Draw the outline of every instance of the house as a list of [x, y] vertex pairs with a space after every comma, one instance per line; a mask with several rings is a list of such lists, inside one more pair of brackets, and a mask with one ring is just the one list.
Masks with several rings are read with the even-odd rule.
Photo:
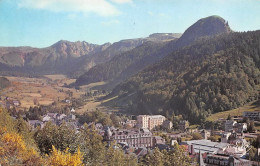
[[225, 132], [232, 132], [233, 130], [234, 125], [237, 123], [237, 122], [233, 120], [226, 120], [225, 125]]
[[67, 99], [65, 99], [65, 102], [69, 104], [71, 103], [71, 100]]
[[247, 124], [245, 123], [237, 123], [237, 121], [231, 120], [226, 120], [225, 125], [225, 132], [230, 132], [234, 131], [240, 133], [246, 131], [247, 131]]
[[19, 106], [20, 104], [21, 103], [17, 100], [14, 100], [13, 103], [14, 106]]
[[31, 127], [36, 128], [38, 127], [43, 128], [44, 127], [44, 123], [38, 120], [29, 120], [28, 122]]
[[56, 119], [58, 117], [55, 117], [59, 114], [57, 113], [47, 113], [48, 116], [52, 119]]
[[200, 134], [202, 135], [203, 139], [208, 139], [209, 136], [210, 138], [211, 133], [208, 131], [204, 129], [203, 129]]
[[222, 134], [221, 138], [221, 142], [224, 143], [228, 143], [228, 140], [231, 135], [231, 132], [226, 132]]
[[135, 120], [127, 120], [124, 125], [128, 126], [132, 128], [136, 126], [137, 125], [137, 121]]
[[243, 117], [246, 117], [250, 119], [251, 120], [259, 121], [260, 119], [260, 111], [252, 111], [250, 112], [243, 112]]
[[46, 122], [51, 121], [52, 118], [48, 115], [44, 115], [42, 119], [43, 122]]
[[75, 109], [73, 107], [70, 111], [71, 113], [75, 113]]
[[236, 123], [233, 128], [234, 131], [238, 133], [239, 133], [247, 131], [247, 123]]
[[67, 115], [63, 114], [57, 114], [56, 117], [57, 120], [61, 120], [65, 119]]
[[165, 144], [165, 139], [161, 138], [163, 137], [158, 136], [154, 136], [154, 144], [156, 145], [161, 144]]
[[98, 129], [103, 129], [103, 125], [101, 123], [97, 123], [96, 122], [95, 127], [98, 131]]
[[75, 120], [76, 118], [77, 117], [73, 114], [71, 114], [66, 117], [66, 118], [68, 121], [71, 120]]
[[183, 131], [187, 131], [186, 130], [189, 126], [189, 122], [185, 120], [184, 120], [180, 121], [180, 122], [178, 126], [179, 130]]
[[175, 146], [173, 145], [178, 144], [177, 140], [171, 140], [171, 146]]
[[164, 128], [168, 129], [172, 129], [173, 125], [173, 123], [171, 121], [167, 120], [165, 120], [162, 125]]

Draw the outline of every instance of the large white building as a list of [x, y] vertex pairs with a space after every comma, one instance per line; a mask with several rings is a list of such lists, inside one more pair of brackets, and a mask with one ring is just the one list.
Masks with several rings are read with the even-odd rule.
[[246, 155], [246, 151], [247, 145], [242, 142], [236, 144], [232, 144], [220, 142], [212, 142], [209, 140], [193, 140], [189, 141], [185, 141], [181, 143], [184, 145], [188, 145], [193, 147], [195, 153], [201, 153], [216, 154], [231, 155], [241, 157]]
[[163, 122], [167, 119], [164, 116], [160, 115], [141, 115], [137, 116], [137, 126], [140, 128], [148, 129], [151, 130], [155, 128], [157, 126], [159, 126], [163, 124]]

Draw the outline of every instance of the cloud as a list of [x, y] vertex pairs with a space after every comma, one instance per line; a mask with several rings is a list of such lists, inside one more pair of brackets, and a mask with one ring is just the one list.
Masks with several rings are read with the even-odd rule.
[[[117, 15], [120, 13], [117, 8], [110, 3], [105, 0], [19, 0], [19, 4], [18, 2], [19, 7], [24, 8], [47, 10], [57, 12], [75, 12], [90, 13], [94, 13], [103, 16], [112, 16]], [[128, 0], [112, 0], [115, 1], [121, 2], [126, 1], [130, 1]]]
[[113, 2], [121, 4], [126, 3], [132, 3], [132, 0], [110, 0]]

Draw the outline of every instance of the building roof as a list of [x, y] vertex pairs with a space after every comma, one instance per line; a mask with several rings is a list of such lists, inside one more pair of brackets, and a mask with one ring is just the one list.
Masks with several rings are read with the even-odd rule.
[[212, 142], [209, 140], [193, 140], [191, 141], [187, 141], [183, 142], [184, 144], [193, 145], [194, 150], [197, 154], [200, 150], [201, 153], [214, 153], [212, 154], [219, 152], [217, 151], [225, 149], [228, 145], [231, 145], [227, 143]]

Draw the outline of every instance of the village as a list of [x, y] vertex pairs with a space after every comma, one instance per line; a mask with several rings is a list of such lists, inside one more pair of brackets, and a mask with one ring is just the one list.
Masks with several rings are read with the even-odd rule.
[[[120, 121], [118, 121], [120, 127], [108, 126], [101, 123], [90, 122], [86, 125], [90, 128], [94, 127], [97, 132], [102, 136], [104, 141], [110, 144], [115, 141], [117, 145], [121, 147], [126, 154], [134, 154], [138, 157], [145, 156], [150, 151], [156, 148], [163, 150], [171, 150], [174, 144], [178, 144], [184, 147], [187, 155], [194, 159], [194, 164], [199, 163], [199, 165], [230, 165], [232, 162], [235, 165], [255, 165], [257, 161], [250, 161], [251, 157], [249, 152], [253, 147], [253, 142], [259, 141], [259, 135], [252, 125], [252, 122], [260, 120], [260, 111], [255, 111], [251, 112], [244, 112], [243, 116], [234, 118], [235, 117], [228, 117], [228, 119], [221, 121], [222, 126], [220, 127], [224, 130], [205, 129], [200, 126], [189, 125], [189, 122], [185, 120], [180, 120], [177, 126], [173, 127], [173, 122], [161, 115], [148, 115], [128, 116], [128, 118], [120, 118], [121, 115], [117, 115], [110, 113], [114, 116], [119, 117]], [[75, 129], [76, 132], [80, 132], [80, 129], [85, 126], [80, 122], [78, 116], [73, 107], [69, 112], [60, 114], [61, 113], [47, 113], [42, 115], [40, 119], [29, 119], [25, 115], [24, 117], [33, 130], [37, 128], [43, 128], [47, 123], [51, 123], [57, 125], [65, 124], [69, 127]], [[260, 149], [256, 148], [259, 156]]]
[[[2, 95], [0, 99], [0, 105], [8, 110], [10, 114], [14, 119], [23, 118], [31, 128], [31, 130], [42, 129], [49, 123], [59, 126], [63, 124], [72, 129], [76, 132], [80, 132], [86, 123], [90, 130], [94, 128], [97, 133], [103, 137], [103, 141], [111, 144], [114, 142], [123, 149], [126, 154], [133, 154], [140, 158], [157, 148], [161, 150], [172, 150], [175, 144], [181, 145], [185, 150], [185, 154], [189, 156], [193, 159], [195, 165], [228, 165], [232, 163], [235, 165], [257, 165], [260, 151], [259, 147], [260, 141], [259, 133], [255, 127], [255, 123], [259, 124], [260, 118], [260, 112], [257, 107], [254, 111], [244, 111], [242, 116], [233, 116], [229, 115], [228, 118], [222, 118], [216, 119], [214, 123], [197, 125], [191, 124], [180, 116], [166, 117], [162, 115], [130, 115], [115, 111], [109, 111], [100, 107], [95, 107], [91, 108], [85, 103], [104, 96], [104, 91], [89, 91], [84, 93], [81, 91], [64, 87], [64, 83], [59, 80], [60, 85], [56, 87], [59, 100], [43, 105], [39, 102], [42, 98], [34, 95], [29, 98], [33, 106], [26, 108], [22, 106], [24, 101], [22, 97]], [[251, 153], [256, 150], [257, 155]], [[81, 112], [88, 107], [87, 111]], [[34, 89], [35, 93], [37, 93], [37, 89]], [[93, 117], [88, 117], [93, 113]], [[102, 114], [102, 118], [98, 117]]]

